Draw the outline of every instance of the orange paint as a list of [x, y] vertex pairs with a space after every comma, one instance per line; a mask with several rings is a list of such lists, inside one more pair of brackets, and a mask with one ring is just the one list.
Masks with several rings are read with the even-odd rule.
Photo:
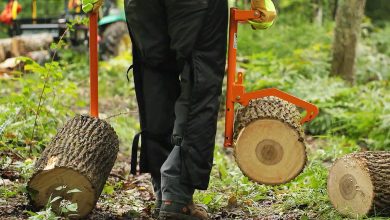
[[98, 41], [98, 13], [93, 13], [90, 15], [89, 28], [89, 36], [90, 70], [90, 112], [91, 116], [96, 117], [98, 117], [99, 113], [98, 112]]
[[271, 96], [277, 97], [287, 101], [305, 110], [306, 114], [301, 120], [302, 124], [312, 120], [317, 116], [319, 111], [317, 107], [312, 104], [275, 88], [271, 88], [245, 93], [245, 87], [243, 83], [243, 74], [239, 72], [236, 78], [236, 64], [237, 42], [237, 30], [238, 22], [245, 22], [251, 19], [259, 18], [260, 14], [257, 10], [239, 10], [235, 8], [231, 8], [230, 12], [229, 38], [228, 53], [227, 87], [225, 118], [225, 136], [224, 147], [232, 147], [233, 141], [234, 106], [235, 102], [244, 106], [248, 105], [250, 100]]

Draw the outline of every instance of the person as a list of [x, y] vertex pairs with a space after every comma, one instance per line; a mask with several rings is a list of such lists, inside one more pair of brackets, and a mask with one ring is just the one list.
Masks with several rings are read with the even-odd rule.
[[[141, 137], [139, 173], [150, 173], [156, 198], [155, 212], [159, 219], [186, 219], [191, 220], [208, 219], [207, 211], [203, 206], [194, 204], [192, 199], [195, 189], [204, 190], [208, 187], [212, 165], [216, 131], [217, 118], [225, 67], [227, 40], [228, 8], [227, 0], [124, 0], [126, 17], [129, 31], [133, 45], [133, 73], [137, 100], [139, 108], [141, 132], [135, 136], [132, 150], [131, 173], [136, 174], [138, 142]], [[271, 0], [252, 0], [252, 9], [260, 11], [262, 16], [258, 19], [251, 21], [253, 29], [261, 29], [269, 27], [272, 23], [276, 13]], [[102, 4], [102, 0], [84, 0], [83, 5], [87, 12], [94, 11]]]

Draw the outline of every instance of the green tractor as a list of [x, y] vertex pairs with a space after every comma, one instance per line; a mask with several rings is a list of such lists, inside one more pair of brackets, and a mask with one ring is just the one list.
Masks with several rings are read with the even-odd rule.
[[[39, 33], [49, 33], [53, 36], [54, 40], [58, 40], [64, 35], [63, 39], [73, 46], [88, 45], [88, 27], [84, 25], [74, 25], [74, 31], [64, 34], [67, 28], [67, 23], [76, 18], [87, 17], [81, 10], [81, 0], [46, 0], [37, 2], [37, 0], [9, 0], [7, 5], [10, 8], [21, 8], [21, 13], [11, 12], [9, 21], [5, 22], [8, 26], [8, 35], [11, 37], [19, 35], [25, 35]], [[104, 6], [101, 8], [99, 22], [99, 42], [101, 58], [104, 59], [117, 55], [124, 51], [131, 50], [131, 41], [128, 33], [125, 16], [123, 8], [118, 5], [119, 1], [113, 0], [106, 0]]]
[[99, 32], [101, 39], [100, 43], [102, 54], [102, 58], [105, 59], [112, 56], [116, 56], [122, 53], [122, 52], [131, 50], [131, 41], [126, 22], [125, 14], [122, 6], [119, 10], [118, 4], [115, 4], [115, 1], [106, 1], [102, 9], [103, 11], [103, 15], [100, 19], [98, 24], [99, 26]]

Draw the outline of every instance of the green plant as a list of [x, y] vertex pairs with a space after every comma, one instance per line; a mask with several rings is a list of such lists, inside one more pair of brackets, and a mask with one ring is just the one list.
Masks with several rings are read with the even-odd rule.
[[[78, 208], [77, 203], [72, 203], [71, 201], [64, 199], [60, 196], [56, 196], [53, 198], [50, 196], [44, 210], [37, 212], [28, 211], [26, 212], [30, 215], [29, 220], [54, 220], [61, 219], [60, 215], [66, 215], [67, 217], [71, 217], [77, 215], [76, 213]], [[56, 193], [63, 193], [70, 194], [82, 192], [80, 190], [76, 189], [66, 190], [68, 186], [60, 186], [56, 188], [55, 187]], [[55, 213], [53, 210], [53, 206], [55, 210], [57, 210]], [[66, 192], [63, 191], [65, 190]]]

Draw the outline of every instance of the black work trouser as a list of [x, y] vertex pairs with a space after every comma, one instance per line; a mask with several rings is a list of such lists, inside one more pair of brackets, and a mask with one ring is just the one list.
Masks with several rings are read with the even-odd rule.
[[[133, 71], [142, 132], [141, 139], [140, 172], [151, 172], [156, 193], [161, 188], [162, 199], [178, 200], [181, 194], [192, 194], [194, 189], [207, 189], [212, 165], [215, 140], [217, 117], [225, 64], [227, 27], [228, 15], [227, 0], [125, 0], [125, 8], [127, 21], [133, 44], [133, 51], [134, 67]], [[136, 164], [132, 162], [132, 169], [134, 174]]]

